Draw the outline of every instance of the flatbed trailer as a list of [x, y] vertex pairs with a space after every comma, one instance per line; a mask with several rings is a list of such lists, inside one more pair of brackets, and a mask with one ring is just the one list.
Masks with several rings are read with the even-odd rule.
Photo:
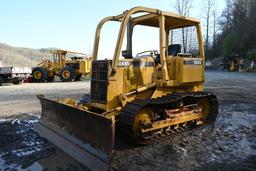
[[21, 84], [24, 80], [28, 78], [32, 72], [31, 68], [29, 67], [0, 67], [0, 86], [1, 86], [6, 83]]

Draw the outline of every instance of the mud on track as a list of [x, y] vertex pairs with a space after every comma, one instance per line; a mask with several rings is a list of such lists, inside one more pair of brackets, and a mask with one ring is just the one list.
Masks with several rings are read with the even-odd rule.
[[[220, 101], [220, 114], [216, 122], [214, 132], [210, 134], [206, 127], [198, 131], [190, 132], [175, 136], [161, 142], [146, 146], [137, 146], [126, 140], [121, 142], [125, 144], [118, 144], [111, 163], [110, 170], [249, 170], [256, 170], [256, 90], [256, 74], [240, 73], [206, 72], [206, 90], [216, 93]], [[38, 116], [31, 114], [18, 114], [20, 115], [4, 116], [0, 117], [0, 170], [21, 170], [22, 167], [25, 170], [56, 170], [88, 170], [66, 155], [56, 147], [47, 141], [39, 137], [34, 131], [34, 126], [38, 119]], [[59, 93], [54, 89], [55, 94]]]
[[[112, 170], [118, 170], [129, 166], [129, 170], [151, 170], [155, 168], [158, 170], [235, 170], [256, 170], [256, 132], [256, 127], [255, 123], [256, 119], [256, 113], [254, 110], [255, 104], [242, 104], [238, 105], [223, 105], [220, 110], [221, 115], [218, 119], [213, 134], [209, 134], [209, 131], [204, 129], [199, 131], [186, 133], [185, 134], [173, 137], [163, 142], [144, 147], [139, 147], [131, 149], [127, 149], [122, 151], [117, 151], [112, 164]], [[247, 110], [242, 112], [241, 110]]]

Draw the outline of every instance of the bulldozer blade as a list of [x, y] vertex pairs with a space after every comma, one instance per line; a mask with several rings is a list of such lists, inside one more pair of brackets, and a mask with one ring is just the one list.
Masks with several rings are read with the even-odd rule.
[[36, 126], [36, 130], [39, 134], [41, 136], [47, 139], [65, 152], [84, 165], [93, 170], [107, 170], [108, 168], [112, 153], [113, 153], [114, 145], [115, 125], [114, 118], [108, 118], [92, 112], [88, 111], [81, 110], [77, 108], [48, 99], [43, 96], [38, 96], [42, 107], [42, 113], [41, 118]]

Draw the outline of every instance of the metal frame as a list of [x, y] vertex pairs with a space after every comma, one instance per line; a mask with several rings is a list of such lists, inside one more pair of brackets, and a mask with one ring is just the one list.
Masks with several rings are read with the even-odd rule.
[[[117, 39], [114, 53], [112, 61], [110, 74], [114, 74], [117, 71], [119, 59], [121, 55], [122, 45], [124, 38], [126, 29], [128, 33], [127, 36], [132, 36], [132, 30], [129, 35], [130, 29], [137, 25], [156, 27], [159, 28], [159, 39], [160, 61], [161, 72], [157, 85], [160, 86], [166, 85], [173, 86], [177, 84], [177, 82], [173, 82], [170, 78], [169, 72], [167, 66], [167, 48], [169, 44], [169, 33], [171, 29], [186, 27], [191, 26], [195, 26], [197, 31], [197, 35], [198, 43], [199, 47], [200, 57], [205, 62], [205, 56], [204, 51], [203, 40], [201, 30], [200, 21], [194, 18], [182, 16], [182, 15], [172, 13], [163, 11], [157, 9], [142, 7], [136, 7], [129, 10], [125, 11], [120, 15], [107, 17], [100, 21], [97, 27], [95, 37], [93, 53], [93, 60], [97, 60], [99, 45], [101, 30], [103, 26], [106, 22], [113, 21], [120, 22], [121, 24], [119, 29], [119, 33]], [[132, 47], [131, 43], [131, 39], [127, 39], [127, 48]], [[126, 50], [131, 51], [130, 48]], [[203, 67], [202, 72], [205, 71]], [[178, 81], [183, 81], [182, 79]], [[204, 74], [203, 79], [204, 81]]]
[[[198, 39], [199, 41], [200, 55], [203, 59], [203, 61], [205, 57], [204, 53], [202, 37], [200, 25], [200, 21], [196, 19], [190, 17], [186, 17], [176, 14], [155, 9], [143, 7], [136, 7], [126, 11], [122, 14], [116, 16], [112, 16], [104, 18], [98, 25], [96, 31], [94, 45], [93, 56], [93, 60], [97, 60], [98, 52], [100, 37], [101, 30], [103, 26], [106, 22], [112, 21], [116, 21], [121, 22], [119, 33], [116, 44], [115, 51], [113, 58], [112, 67], [113, 70], [116, 70], [120, 54], [121, 54], [121, 49], [127, 25], [131, 16], [138, 13], [147, 13], [147, 14], [137, 17], [136, 17], [132, 19], [133, 25], [135, 25], [139, 24], [143, 21], [154, 18], [158, 16], [159, 18], [159, 23], [160, 45], [160, 49], [161, 63], [162, 67], [166, 67], [165, 56], [166, 56], [165, 51], [166, 47], [168, 44], [168, 31], [171, 28], [167, 28], [165, 22], [166, 18], [179, 19], [185, 20], [188, 24], [187, 25], [191, 24], [196, 26], [197, 30]], [[168, 73], [163, 73], [164, 77], [167, 77]], [[150, 25], [153, 26], [155, 25]], [[180, 27], [182, 26], [181, 24]]]

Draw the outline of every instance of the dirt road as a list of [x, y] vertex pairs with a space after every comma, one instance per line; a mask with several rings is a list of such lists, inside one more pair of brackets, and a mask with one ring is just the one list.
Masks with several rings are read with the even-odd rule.
[[41, 111], [39, 102], [36, 97], [36, 95], [41, 94], [45, 95], [49, 97], [68, 97], [79, 98], [85, 93], [89, 91], [89, 87], [90, 83], [87, 81], [83, 82], [73, 82], [65, 83], [61, 82], [51, 83], [27, 83], [20, 85], [12, 85], [0, 87], [0, 116], [7, 115], [11, 115], [21, 113], [29, 113], [40, 114], [40, 110]]
[[[164, 141], [147, 146], [133, 146], [127, 145], [117, 149], [114, 154], [110, 169], [113, 170], [256, 170], [256, 91], [256, 74], [248, 73], [238, 73], [216, 72], [212, 71], [206, 73], [206, 90], [214, 92], [218, 96], [220, 105], [220, 114], [217, 120], [213, 134], [206, 134], [207, 128], [196, 132], [189, 132], [178, 136], [172, 137]], [[0, 170], [8, 169], [27, 170], [42, 170], [46, 167], [49, 170], [87, 170], [82, 166], [47, 141], [37, 136], [34, 131], [34, 126], [39, 117], [40, 108], [34, 94], [46, 94], [52, 97], [57, 95], [74, 97], [78, 97], [89, 91], [89, 82], [80, 82], [78, 83], [25, 84], [20, 86], [0, 87], [0, 138]], [[14, 115], [20, 113], [29, 113], [27, 114]]]

